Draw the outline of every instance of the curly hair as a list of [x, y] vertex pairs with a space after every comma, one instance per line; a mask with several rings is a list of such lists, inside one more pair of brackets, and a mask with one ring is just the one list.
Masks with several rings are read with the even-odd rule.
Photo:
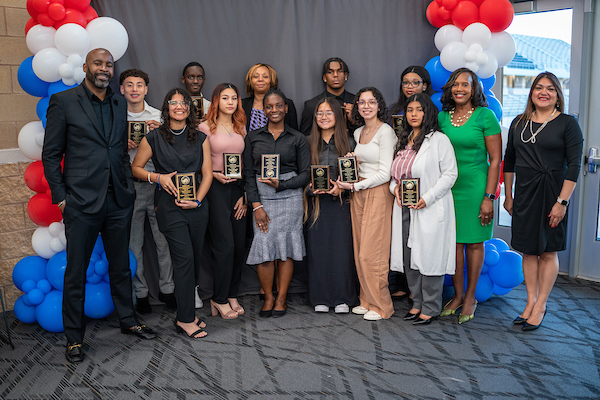
[[168, 103], [175, 94], [180, 94], [184, 97], [184, 101], [189, 105], [189, 113], [186, 119], [186, 123], [188, 127], [188, 142], [197, 142], [197, 131], [198, 121], [196, 108], [193, 103], [190, 95], [186, 90], [179, 88], [172, 88], [166, 95], [163, 101], [161, 112], [161, 117], [162, 123], [159, 128], [160, 132], [169, 144], [174, 144], [174, 139], [170, 127], [169, 107]]
[[322, 76], [326, 75], [330, 68], [330, 64], [333, 62], [337, 62], [339, 63], [343, 73], [349, 76], [349, 69], [347, 65], [341, 58], [337, 57], [332, 57], [328, 59], [327, 59], [323, 65], [322, 72]]
[[144, 81], [147, 87], [149, 83], [149, 78], [147, 73], [141, 70], [137, 69], [129, 69], [122, 72], [119, 77], [119, 84], [122, 85], [125, 79], [129, 77], [138, 77], [144, 80]]
[[533, 103], [532, 99], [532, 95], [535, 88], [541, 79], [546, 78], [550, 80], [556, 91], [557, 95], [557, 102], [555, 107], [560, 113], [564, 113], [564, 107], [565, 103], [564, 96], [560, 82], [556, 76], [550, 72], [546, 71], [539, 74], [534, 80], [531, 86], [530, 91], [528, 97], [526, 109], [523, 113], [519, 115], [519, 120], [527, 121], [532, 118], [533, 113], [536, 109]]
[[231, 89], [234, 90], [237, 96], [237, 107], [232, 116], [233, 130], [238, 134], [245, 136], [246, 115], [242, 108], [241, 101], [237, 87], [230, 83], [222, 83], [217, 86], [213, 92], [211, 100], [211, 104], [206, 115], [206, 121], [209, 127], [211, 134], [215, 132], [217, 127], [218, 121], [217, 122], [219, 112], [220, 96], [223, 91], [227, 89]]
[[388, 117], [388, 112], [384, 98], [380, 91], [374, 87], [364, 87], [358, 91], [353, 102], [353, 106], [351, 114], [353, 119], [357, 125], [364, 125], [365, 123], [364, 118], [360, 114], [358, 108], [358, 102], [362, 93], [370, 91], [378, 102], [378, 107], [377, 118], [383, 122], [387, 121]]
[[486, 97], [483, 91], [483, 88], [476, 74], [468, 68], [459, 68], [451, 74], [446, 84], [442, 87], [443, 93], [441, 98], [442, 108], [443, 111], [448, 111], [452, 110], [457, 106], [452, 96], [452, 89], [457, 79], [461, 74], [466, 73], [470, 74], [472, 81], [472, 85], [471, 92], [472, 90], [471, 103], [473, 107], [487, 107], [488, 105]]
[[254, 74], [258, 68], [262, 67], [266, 68], [269, 72], [270, 80], [270, 87], [272, 88], [278, 86], [278, 79], [276, 71], [268, 64], [263, 63], [259, 63], [252, 66], [249, 70], [246, 76], [245, 81], [245, 89], [247, 94], [252, 98], [254, 94], [254, 90], [252, 87], [251, 79]]
[[429, 95], [422, 93], [418, 93], [407, 98], [406, 104], [403, 110], [405, 116], [402, 123], [402, 131], [399, 136], [399, 140], [396, 148], [396, 152], [405, 149], [408, 143], [409, 137], [414, 128], [408, 124], [407, 111], [408, 105], [413, 102], [417, 102], [420, 103], [424, 113], [420, 131], [414, 141], [413, 148], [414, 151], [418, 152], [423, 142], [426, 135], [431, 132], [440, 130], [438, 120], [438, 112], [437, 108], [432, 101]]
[[390, 115], [397, 115], [401, 113], [404, 109], [407, 103], [407, 98], [403, 91], [402, 83], [406, 75], [410, 73], [414, 73], [418, 75], [423, 81], [423, 86], [425, 86], [423, 92], [431, 96], [433, 92], [430, 75], [428, 71], [422, 66], [415, 65], [407, 67], [401, 74], [398, 100], [390, 106]]

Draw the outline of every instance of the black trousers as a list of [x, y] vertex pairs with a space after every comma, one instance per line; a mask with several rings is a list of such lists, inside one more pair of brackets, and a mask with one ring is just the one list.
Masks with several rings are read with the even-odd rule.
[[243, 196], [243, 190], [239, 182], [224, 184], [214, 179], [207, 197], [210, 203], [208, 233], [212, 258], [211, 263], [214, 276], [214, 291], [213, 300], [220, 305], [228, 302], [227, 298], [236, 298], [241, 279], [242, 268], [244, 264], [246, 227], [246, 216], [236, 221], [234, 207], [239, 198]]
[[208, 201], [204, 200], [201, 207], [189, 210], [184, 210], [175, 204], [175, 198], [162, 190], [157, 190], [155, 197], [156, 214], [159, 228], [167, 240], [171, 256], [173, 271], [173, 278], [175, 286], [174, 291], [177, 303], [177, 320], [184, 323], [194, 322], [195, 317], [195, 304], [194, 291], [198, 276], [208, 221], [209, 206]]
[[84, 310], [86, 273], [94, 245], [100, 232], [109, 264], [109, 277], [112, 297], [120, 324], [121, 328], [128, 328], [138, 324], [133, 305], [131, 273], [129, 266], [129, 255], [128, 251], [130, 228], [133, 204], [126, 208], [119, 207], [111, 190], [107, 195], [104, 205], [98, 213], [92, 214], [86, 214], [66, 204], [63, 216], [67, 241], [67, 264], [64, 281], [63, 304], [63, 322], [67, 343], [82, 343], [85, 330], [85, 319]]

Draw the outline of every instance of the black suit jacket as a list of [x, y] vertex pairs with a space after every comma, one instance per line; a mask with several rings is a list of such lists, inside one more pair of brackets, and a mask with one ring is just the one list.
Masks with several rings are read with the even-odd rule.
[[[355, 95], [349, 92], [345, 91], [339, 96], [336, 96], [330, 93], [326, 90], [313, 98], [309, 100], [305, 101], [299, 130], [307, 136], [310, 134], [312, 128], [313, 118], [317, 103], [322, 99], [326, 97], [334, 97], [343, 108], [344, 103], [353, 103]], [[348, 120], [348, 132], [352, 137], [351, 133], [359, 126], [352, 125]]]
[[[69, 205], [85, 213], [92, 214], [98, 212], [103, 205], [106, 197], [110, 177], [112, 182], [117, 204], [123, 208], [131, 206], [135, 198], [135, 191], [133, 183], [129, 158], [127, 151], [127, 121], [126, 100], [115, 92], [110, 102], [113, 115], [113, 122], [109, 138], [105, 138], [89, 98], [82, 85], [53, 95], [49, 104], [42, 157], [45, 175], [52, 193], [52, 202], [57, 203], [65, 199]], [[64, 169], [62, 173], [60, 164], [64, 155]]]
[[[292, 100], [288, 99], [287, 98], [286, 103], [288, 107], [288, 111], [284, 119], [285, 123], [294, 129], [298, 130], [298, 123], [297, 112], [294, 104]], [[249, 127], [250, 121], [251, 111], [254, 99], [254, 97], [250, 97], [242, 99], [242, 107], [246, 115], [246, 130], [249, 131]]]

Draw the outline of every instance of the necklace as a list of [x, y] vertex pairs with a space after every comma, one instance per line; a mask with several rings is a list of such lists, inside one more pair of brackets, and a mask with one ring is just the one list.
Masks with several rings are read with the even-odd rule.
[[273, 136], [277, 135], [275, 134], [279, 134], [283, 133], [283, 132], [285, 129], [280, 130], [282, 131], [276, 132], [271, 132], [271, 130], [267, 129], [268, 132]]
[[449, 113], [451, 117], [451, 122], [452, 126], [457, 127], [463, 126], [470, 117], [475, 109], [476, 108], [471, 108], [467, 113], [462, 116], [458, 117], [456, 117], [456, 121], [454, 121], [454, 119], [455, 109], [449, 111]]
[[181, 130], [177, 130], [177, 132], [172, 129], [169, 127], [170, 132], [174, 135], [179, 135], [186, 129], [187, 125], [187, 123]]
[[377, 132], [381, 126], [382, 125], [375, 125], [373, 128], [368, 130], [366, 127], [366, 125], [363, 131], [365, 136], [368, 136], [375, 132]]
[[[219, 124], [223, 126], [223, 127], [227, 132], [230, 138], [231, 136], [232, 138], [232, 131], [231, 133], [223, 123], [219, 122]], [[232, 128], [233, 130], [233, 126], [232, 124]]]
[[[555, 113], [557, 109], [555, 109], [549, 117], [542, 124], [534, 133], [532, 127], [533, 124], [532, 119], [535, 114], [535, 110], [533, 113], [531, 119], [528, 120], [525, 124], [523, 129], [521, 133], [521, 139], [523, 143], [527, 143], [530, 142], [533, 144], [537, 143], [536, 142], [536, 136], [543, 130]], [[524, 133], [527, 127], [527, 126], [529, 122], [529, 128], [531, 135], [530, 139], [525, 140], [524, 137]]]

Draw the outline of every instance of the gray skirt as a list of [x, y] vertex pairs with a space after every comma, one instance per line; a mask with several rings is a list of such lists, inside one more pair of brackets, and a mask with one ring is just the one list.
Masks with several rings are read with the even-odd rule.
[[[259, 182], [257, 177], [257, 185], [262, 205], [270, 220], [268, 232], [264, 233], [258, 230], [253, 214], [254, 238], [248, 255], [247, 264], [254, 265], [276, 260], [285, 260], [289, 258], [300, 262], [306, 253], [302, 227], [303, 215], [303, 188], [290, 189], [279, 192], [269, 185]], [[285, 180], [297, 175], [294, 171], [280, 175], [280, 180]]]

